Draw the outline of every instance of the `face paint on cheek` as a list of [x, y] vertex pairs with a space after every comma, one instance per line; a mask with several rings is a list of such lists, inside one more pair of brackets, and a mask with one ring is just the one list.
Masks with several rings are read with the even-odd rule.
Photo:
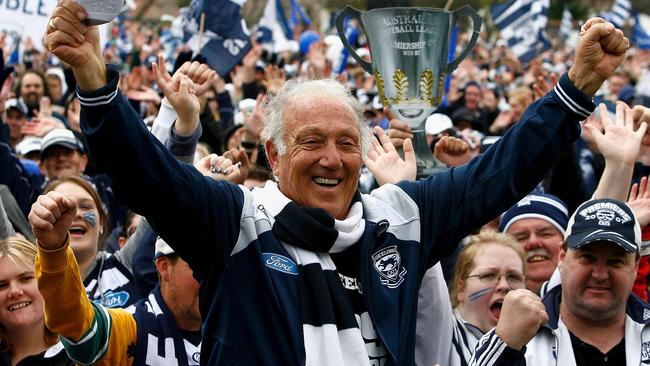
[[493, 288], [491, 287], [490, 287], [478, 291], [471, 294], [468, 297], [470, 301], [475, 301], [488, 294], [492, 292]]
[[95, 227], [97, 226], [97, 216], [95, 212], [89, 211], [91, 212], [85, 212], [83, 215], [83, 219], [94, 228]]

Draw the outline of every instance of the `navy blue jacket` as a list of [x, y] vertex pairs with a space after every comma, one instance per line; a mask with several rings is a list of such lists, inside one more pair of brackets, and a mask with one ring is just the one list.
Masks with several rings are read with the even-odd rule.
[[[82, 128], [88, 139], [90, 152], [96, 161], [113, 179], [115, 195], [136, 212], [145, 216], [157, 233], [189, 263], [201, 285], [200, 307], [203, 318], [202, 365], [302, 365], [305, 361], [297, 278], [278, 270], [264, 261], [264, 254], [278, 254], [291, 258], [256, 208], [249, 191], [234, 185], [204, 177], [193, 167], [177, 161], [145, 128], [138, 115], [117, 89], [118, 75], [116, 67], [109, 65], [109, 83], [98, 91], [78, 92], [81, 108]], [[414, 359], [416, 310], [419, 286], [425, 270], [454, 249], [461, 238], [507, 209], [530, 191], [553, 165], [565, 147], [578, 138], [580, 131], [577, 121], [585, 119], [595, 107], [589, 98], [574, 87], [565, 74], [553, 91], [529, 107], [520, 122], [486, 152], [462, 167], [454, 168], [422, 181], [383, 186], [371, 194], [362, 196], [366, 229], [360, 243], [359, 269], [364, 298], [375, 327], [394, 364], [413, 365]], [[401, 266], [406, 270], [403, 281], [397, 286], [387, 286], [373, 262], [372, 256], [389, 247], [395, 247], [401, 258]]]

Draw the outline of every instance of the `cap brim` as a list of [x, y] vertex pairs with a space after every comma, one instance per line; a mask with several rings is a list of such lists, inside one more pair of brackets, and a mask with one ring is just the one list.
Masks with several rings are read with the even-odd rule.
[[571, 249], [578, 249], [588, 244], [600, 241], [610, 242], [618, 245], [629, 253], [635, 253], [638, 249], [637, 244], [631, 242], [618, 233], [610, 231], [600, 231], [596, 233], [590, 232], [572, 234], [566, 238], [567, 247]]
[[82, 151], [78, 145], [76, 144], [65, 141], [60, 141], [48, 145], [48, 146], [42, 148], [41, 152], [42, 156], [46, 156], [47, 155], [46, 151], [55, 146], [61, 146], [74, 150], [81, 152], [83, 152]]

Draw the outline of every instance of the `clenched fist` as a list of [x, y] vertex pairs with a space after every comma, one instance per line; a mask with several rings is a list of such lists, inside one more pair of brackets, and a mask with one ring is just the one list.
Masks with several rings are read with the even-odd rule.
[[77, 214], [77, 203], [76, 199], [69, 197], [65, 197], [56, 191], [52, 191], [40, 196], [33, 205], [28, 217], [34, 233], [41, 247], [50, 250], [59, 248], [64, 245], [68, 231], [73, 221]]
[[548, 321], [548, 317], [543, 304], [539, 296], [526, 289], [518, 289], [509, 292], [504, 299], [500, 316], [495, 332], [509, 347], [520, 350], [534, 337], [540, 327]]

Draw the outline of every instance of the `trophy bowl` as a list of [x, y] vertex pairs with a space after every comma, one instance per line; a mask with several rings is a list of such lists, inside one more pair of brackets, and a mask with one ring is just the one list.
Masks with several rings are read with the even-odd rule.
[[[439, 168], [426, 141], [424, 123], [427, 117], [440, 105], [444, 91], [445, 76], [454, 71], [458, 65], [469, 53], [477, 41], [482, 21], [476, 11], [469, 6], [464, 6], [454, 11], [431, 8], [412, 8], [400, 7], [375, 9], [365, 12], [347, 6], [336, 18], [337, 29], [344, 46], [352, 57], [362, 66], [365, 71], [374, 76], [380, 102], [391, 110], [395, 117], [408, 123], [414, 136], [414, 144], [418, 167], [417, 178], [422, 178], [430, 175]], [[348, 17], [359, 19], [369, 45], [372, 63], [368, 63], [360, 57], [349, 43], [345, 35], [343, 23]], [[473, 30], [469, 42], [455, 59], [448, 61], [449, 47], [452, 31], [458, 20], [466, 16], [472, 18]]]

